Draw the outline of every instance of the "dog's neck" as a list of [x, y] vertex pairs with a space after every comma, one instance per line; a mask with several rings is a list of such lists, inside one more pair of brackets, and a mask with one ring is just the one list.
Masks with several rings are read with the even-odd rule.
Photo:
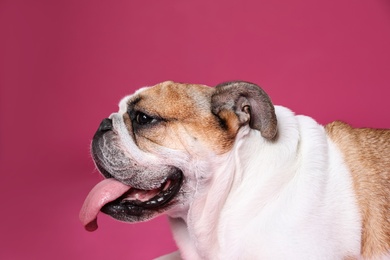
[[[296, 116], [288, 109], [281, 107], [276, 107], [279, 124], [277, 137], [273, 140], [265, 140], [259, 131], [244, 127], [238, 132], [234, 146], [228, 153], [214, 157], [210, 167], [206, 170], [213, 172], [204, 189], [196, 190], [193, 202], [190, 206], [187, 215], [183, 218], [192, 241], [195, 243], [198, 252], [205, 252], [206, 248], [210, 249], [211, 244], [216, 246], [213, 251], [220, 252], [220, 248], [229, 248], [226, 241], [232, 242], [231, 234], [223, 233], [232, 231], [225, 226], [241, 227], [243, 223], [248, 223], [256, 215], [268, 212], [271, 217], [274, 213], [269, 212], [268, 203], [273, 202], [277, 198], [282, 198], [280, 204], [289, 199], [284, 195], [290, 187], [299, 188], [300, 184], [295, 182], [309, 182], [315, 185], [320, 178], [312, 179], [311, 174], [307, 175], [306, 171], [312, 171], [302, 166], [305, 159], [319, 156], [318, 149], [322, 149], [322, 144], [328, 142], [322, 133], [324, 128], [306, 117]], [[239, 209], [251, 207], [257, 209], [250, 212]], [[256, 201], [256, 205], [247, 205], [248, 201]], [[228, 211], [232, 208], [236, 209], [233, 215]], [[326, 163], [322, 158], [317, 158], [316, 161]], [[302, 196], [299, 191], [295, 196]], [[321, 196], [316, 193], [312, 196]], [[241, 198], [238, 202], [235, 198]], [[307, 138], [312, 140], [307, 142]]]
[[[253, 206], [260, 207], [264, 203], [279, 193], [289, 180], [293, 178], [295, 171], [293, 170], [296, 162], [296, 150], [299, 149], [299, 132], [293, 133], [288, 129], [294, 129], [293, 125], [298, 123], [294, 120], [287, 120], [283, 119], [280, 126], [280, 132], [275, 140], [267, 140], [262, 137], [259, 131], [244, 127], [238, 132], [234, 146], [228, 153], [214, 157], [213, 162], [209, 164], [212, 168], [207, 170], [213, 173], [205, 185], [199, 185], [205, 188], [196, 191], [193, 204], [190, 206], [187, 217], [184, 218], [190, 233], [193, 238], [202, 238], [202, 241], [197, 246], [199, 251], [202, 252], [202, 244], [209, 246], [210, 244], [206, 241], [215, 241], [211, 244], [217, 245], [224, 242], [220, 241], [216, 242], [219, 238], [223, 239], [222, 230], [217, 230], [221, 225], [218, 221], [223, 221], [223, 214], [230, 214], [225, 209], [229, 208], [228, 203], [238, 203], [230, 200], [238, 193], [245, 193], [250, 197], [258, 197], [258, 204]], [[277, 108], [283, 110], [283, 114], [287, 114], [286, 119], [294, 118], [291, 112], [283, 108]], [[241, 187], [255, 187], [251, 190], [242, 190]], [[242, 185], [243, 182], [248, 182], [250, 185]], [[246, 212], [245, 218], [251, 218]], [[205, 221], [210, 219], [215, 220], [215, 222]], [[239, 203], [245, 204], [247, 202], [243, 201]]]

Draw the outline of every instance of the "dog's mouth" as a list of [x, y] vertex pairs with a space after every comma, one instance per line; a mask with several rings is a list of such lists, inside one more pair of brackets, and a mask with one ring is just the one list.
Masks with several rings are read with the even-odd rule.
[[182, 181], [182, 176], [181, 172], [177, 172], [170, 176], [159, 188], [151, 190], [144, 190], [133, 188], [131, 188], [120, 197], [117, 199], [104, 205], [101, 210], [103, 212], [109, 215], [114, 215], [123, 213], [129, 215], [140, 215], [146, 209], [151, 210], [155, 210], [159, 209], [169, 202], [177, 194], [180, 189]]
[[123, 221], [135, 221], [145, 215], [151, 214], [153, 212], [161, 212], [168, 208], [171, 203], [180, 190], [183, 180], [183, 175], [181, 171], [177, 170], [164, 181], [159, 188], [148, 190], [137, 189], [122, 183], [112, 178], [105, 179], [94, 187], [88, 195], [80, 212], [80, 220], [88, 231], [93, 231], [97, 229], [97, 216], [100, 211], [111, 216], [116, 219]]

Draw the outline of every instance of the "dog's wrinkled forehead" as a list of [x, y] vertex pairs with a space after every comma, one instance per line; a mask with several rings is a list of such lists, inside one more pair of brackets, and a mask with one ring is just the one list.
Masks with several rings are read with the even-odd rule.
[[[156, 147], [163, 147], [178, 150], [192, 151], [194, 147], [202, 147], [206, 146], [215, 152], [220, 153], [225, 152], [232, 143], [232, 138], [226, 134], [224, 129], [221, 128], [220, 123], [216, 116], [211, 112], [211, 98], [216, 89], [204, 85], [175, 83], [171, 81], [167, 81], [151, 87], [145, 87], [140, 89], [133, 94], [122, 99], [119, 105], [119, 112], [128, 128], [129, 133], [140, 148], [143, 150], [151, 152]], [[151, 124], [140, 126], [137, 121], [139, 113], [150, 118], [156, 119]]]
[[171, 81], [167, 81], [151, 87], [145, 87], [140, 89], [133, 94], [122, 99], [119, 105], [120, 110], [119, 113], [124, 113], [130, 109], [139, 110], [149, 114], [154, 114], [167, 119], [173, 118], [178, 119], [185, 117], [189, 117], [192, 113], [197, 113], [210, 112], [210, 98], [214, 89], [203, 85], [175, 83]]

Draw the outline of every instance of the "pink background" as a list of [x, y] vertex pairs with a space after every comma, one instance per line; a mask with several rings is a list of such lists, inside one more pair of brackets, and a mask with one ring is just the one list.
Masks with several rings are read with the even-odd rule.
[[258, 83], [270, 94], [274, 102], [289, 107], [298, 113], [312, 116], [324, 124], [335, 119], [345, 120], [355, 126], [390, 127], [389, 101], [390, 93], [390, 2], [386, 0], [355, 1], [339, 0], [317, 1], [306, 0], [252, 1], [167, 0], [139, 1], [82, 1], [76, 0], [56, 1], [2, 0], [0, 4], [0, 194], [1, 201], [0, 232], [0, 259], [147, 259], [176, 250], [166, 219], [162, 217], [147, 223], [132, 225], [122, 224], [100, 214], [100, 228], [94, 233], [85, 232], [78, 219], [78, 212], [87, 193], [100, 179], [89, 155], [90, 141], [101, 119], [117, 109], [117, 103], [121, 97], [144, 85], [150, 85], [169, 79], [177, 81], [215, 85], [223, 81], [241, 79]]

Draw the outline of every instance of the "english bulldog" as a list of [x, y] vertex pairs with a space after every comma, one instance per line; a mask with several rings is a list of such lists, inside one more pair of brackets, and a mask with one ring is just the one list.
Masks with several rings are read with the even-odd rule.
[[151, 87], [145, 87], [122, 99], [119, 104], [119, 110], [102, 121], [92, 141], [92, 155], [97, 167], [105, 179], [93, 188], [86, 199], [80, 213], [80, 220], [89, 232], [97, 229], [97, 215], [101, 211], [120, 221], [129, 222], [147, 221], [161, 214], [167, 214], [179, 251], [169, 256], [185, 259], [390, 259], [390, 130], [358, 129], [338, 120], [323, 127], [309, 117], [295, 114], [285, 107], [273, 105], [268, 95], [258, 85], [241, 81], [224, 83], [212, 88], [204, 85], [175, 83], [169, 80]]

